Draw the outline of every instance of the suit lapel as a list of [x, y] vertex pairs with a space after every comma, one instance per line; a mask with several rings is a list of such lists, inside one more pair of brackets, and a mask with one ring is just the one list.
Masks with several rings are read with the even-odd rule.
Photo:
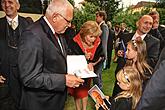
[[61, 50], [60, 46], [59, 46], [58, 42], [53, 33], [43, 18], [43, 16], [40, 20], [40, 22], [45, 32], [46, 34], [47, 32], [47, 36], [51, 42], [53, 42], [54, 45], [57, 50], [60, 54], [63, 54], [61, 55], [65, 57]]

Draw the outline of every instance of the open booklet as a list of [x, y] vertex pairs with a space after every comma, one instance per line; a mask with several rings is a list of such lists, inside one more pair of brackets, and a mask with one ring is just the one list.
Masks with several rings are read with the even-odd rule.
[[84, 78], [97, 77], [97, 76], [93, 71], [89, 71], [89, 69], [87, 67], [87, 63], [86, 59], [84, 55], [67, 55], [67, 73], [69, 74], [73, 74], [82, 78]]
[[103, 110], [110, 110], [111, 106], [111, 102], [110, 104], [109, 100], [106, 99], [104, 94], [103, 93], [99, 88], [97, 85], [94, 85], [88, 92], [89, 95], [91, 96], [95, 103], [99, 104], [100, 108], [101, 106]]

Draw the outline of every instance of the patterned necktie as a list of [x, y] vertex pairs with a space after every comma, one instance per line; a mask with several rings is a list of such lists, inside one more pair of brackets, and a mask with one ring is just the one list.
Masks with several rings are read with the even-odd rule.
[[14, 31], [17, 27], [18, 25], [16, 22], [16, 21], [12, 20], [11, 22], [11, 26]]

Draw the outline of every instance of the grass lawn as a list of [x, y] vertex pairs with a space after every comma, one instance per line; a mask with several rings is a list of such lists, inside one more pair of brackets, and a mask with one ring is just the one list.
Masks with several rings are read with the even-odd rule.
[[[114, 77], [114, 72], [116, 68], [116, 63], [111, 63], [111, 68], [107, 70], [104, 70], [102, 74], [103, 84], [103, 92], [106, 96], [107, 95], [111, 96], [113, 90], [115, 75]], [[68, 95], [67, 100], [65, 105], [65, 109], [63, 110], [76, 110], [75, 107], [74, 101], [73, 97], [69, 96]], [[87, 110], [94, 110], [95, 106], [94, 106], [95, 104], [91, 98], [90, 99], [90, 95], [89, 97], [88, 100], [89, 98], [88, 103]]]

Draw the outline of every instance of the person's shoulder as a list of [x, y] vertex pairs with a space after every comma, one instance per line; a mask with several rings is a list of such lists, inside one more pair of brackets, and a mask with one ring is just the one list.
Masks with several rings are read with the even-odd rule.
[[147, 34], [146, 38], [151, 40], [155, 42], [160, 42], [160, 40], [152, 35], [151, 34]]
[[115, 99], [114, 99], [112, 103], [112, 108], [114, 108], [114, 110], [131, 110], [132, 106], [132, 97], [129, 98], [123, 97]]
[[165, 35], [165, 25], [161, 25], [158, 27], [158, 31], [159, 30], [161, 34], [163, 34], [164, 37]]
[[132, 101], [132, 97], [127, 97], [129, 98], [123, 97], [116, 99], [116, 101], [121, 102], [131, 102]]
[[27, 21], [25, 17], [18, 15], [18, 19], [20, 20], [24, 20]]
[[104, 27], [108, 28], [108, 25], [106, 23], [102, 23], [101, 26]]
[[19, 21], [24, 23], [24, 25], [26, 25], [30, 24], [30, 23], [25, 17], [18, 15], [18, 19], [21, 20]]
[[124, 33], [118, 36], [122, 39], [127, 39], [128, 41], [131, 40], [134, 34], [135, 33]]
[[0, 20], [0, 22], [4, 22], [2, 21], [6, 20], [6, 17], [1, 17]]

